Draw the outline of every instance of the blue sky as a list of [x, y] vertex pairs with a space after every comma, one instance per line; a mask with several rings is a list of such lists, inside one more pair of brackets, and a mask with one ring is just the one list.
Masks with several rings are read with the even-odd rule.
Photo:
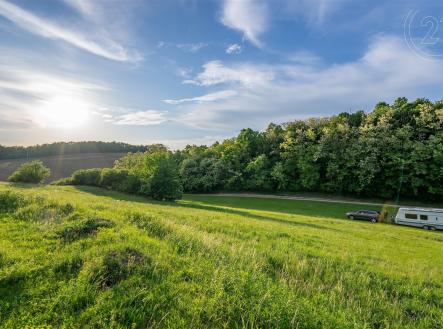
[[277, 0], [155, 0], [151, 1], [135, 0], [0, 0], [0, 144], [23, 145], [64, 140], [116, 140], [139, 144], [164, 143], [174, 149], [189, 144], [205, 144], [236, 135], [242, 127], [264, 129], [270, 122], [281, 123], [296, 119], [336, 114], [343, 111], [370, 110], [379, 101], [392, 102], [396, 97], [443, 99], [441, 88], [443, 81], [443, 1]]

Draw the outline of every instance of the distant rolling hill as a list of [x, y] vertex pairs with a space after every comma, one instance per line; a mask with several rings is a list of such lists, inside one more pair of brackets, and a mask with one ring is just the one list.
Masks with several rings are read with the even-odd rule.
[[125, 155], [127, 153], [80, 153], [78, 154], [71, 154], [50, 156], [28, 159], [10, 159], [0, 160], [0, 181], [6, 181], [10, 174], [22, 164], [22, 163], [33, 160], [40, 160], [51, 169], [51, 176], [46, 180], [49, 182], [62, 178], [70, 176], [75, 171], [79, 169], [113, 167], [114, 161]]

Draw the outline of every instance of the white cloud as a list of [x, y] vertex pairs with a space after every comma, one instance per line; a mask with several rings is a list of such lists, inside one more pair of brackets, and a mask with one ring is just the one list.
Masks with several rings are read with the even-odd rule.
[[242, 52], [242, 46], [238, 44], [230, 44], [226, 50], [226, 53], [229, 54], [238, 54]]
[[208, 44], [201, 42], [197, 43], [189, 43], [177, 44], [177, 48], [191, 53], [195, 53], [204, 48], [208, 46]]
[[223, 13], [221, 18], [221, 22], [228, 27], [239, 31], [243, 33], [244, 37], [258, 47], [262, 47], [262, 43], [260, 40], [260, 36], [268, 29], [268, 6], [265, 1], [257, 0], [224, 0], [223, 7]]
[[193, 68], [184, 67], [180, 67], [175, 70], [176, 75], [182, 78], [187, 78], [187, 79], [191, 77], [192, 69]]
[[164, 112], [153, 110], [148, 110], [142, 111], [133, 112], [117, 116], [114, 116], [111, 120], [109, 117], [109, 121], [116, 125], [125, 125], [144, 126], [155, 125], [160, 124], [167, 121], [166, 116], [166, 112]]
[[222, 84], [237, 92], [236, 97], [227, 98], [217, 102], [201, 104], [197, 103], [182, 104], [182, 121], [196, 126], [214, 129], [239, 129], [246, 125], [261, 129], [271, 121], [282, 122], [299, 118], [332, 114], [351, 109], [369, 109], [379, 101], [390, 101], [401, 96], [412, 98], [420, 97], [441, 98], [439, 87], [443, 82], [443, 61], [427, 61], [412, 53], [401, 39], [387, 36], [374, 39], [365, 54], [357, 60], [339, 64], [318, 65], [318, 60], [308, 60], [298, 55], [298, 61], [284, 64], [271, 65], [263, 63], [224, 63], [220, 61], [207, 62], [201, 71], [190, 82], [202, 86]]
[[82, 33], [65, 28], [52, 22], [46, 18], [40, 17], [13, 4], [3, 0], [0, 0], [0, 15], [6, 18], [30, 33], [38, 35], [49, 39], [62, 40], [74, 46], [99, 56], [109, 59], [119, 61], [138, 61], [142, 59], [141, 55], [137, 52], [126, 49], [120, 44], [111, 39], [104, 36], [100, 36], [93, 40]]
[[258, 66], [253, 64], [243, 64], [228, 66], [224, 65], [222, 61], [212, 61], [203, 65], [203, 71], [191, 80], [185, 80], [184, 83], [189, 84], [194, 84], [204, 86], [208, 86], [226, 83], [230, 83], [235, 82], [245, 86], [253, 86], [262, 85], [274, 79], [274, 74], [272, 66], [262, 65]]
[[201, 103], [208, 102], [214, 102], [227, 99], [233, 97], [237, 95], [237, 92], [233, 90], [222, 90], [224, 91], [220, 91], [211, 93], [201, 96], [191, 98], [187, 98], [175, 100], [163, 100], [163, 102], [174, 105], [190, 102], [197, 102]]

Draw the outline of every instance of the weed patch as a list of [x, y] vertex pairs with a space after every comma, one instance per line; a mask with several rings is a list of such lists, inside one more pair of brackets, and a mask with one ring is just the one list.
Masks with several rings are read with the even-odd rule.
[[149, 266], [152, 264], [151, 258], [132, 248], [127, 248], [123, 250], [111, 251], [105, 255], [99, 268], [94, 270], [90, 279], [91, 283], [95, 284], [101, 288], [108, 288], [113, 286], [125, 279], [136, 270], [138, 266], [142, 265]]
[[99, 228], [109, 228], [115, 225], [112, 221], [103, 218], [91, 217], [72, 223], [67, 224], [61, 229], [56, 232], [57, 236], [61, 239], [66, 243], [72, 242], [78, 239], [92, 235], [96, 233]]

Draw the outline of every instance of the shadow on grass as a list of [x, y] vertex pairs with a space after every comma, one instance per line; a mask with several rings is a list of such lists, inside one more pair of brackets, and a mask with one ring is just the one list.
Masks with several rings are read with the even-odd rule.
[[325, 230], [330, 230], [339, 232], [340, 230], [316, 224], [297, 221], [286, 220], [284, 219], [254, 214], [246, 211], [225, 208], [217, 206], [209, 205], [198, 204], [180, 203], [179, 206], [190, 208], [206, 210], [221, 212], [227, 214], [238, 215], [252, 219], [257, 220], [277, 223], [286, 225], [295, 226], [300, 226], [313, 228]]
[[95, 187], [79, 186], [75, 186], [75, 189], [87, 193], [93, 194], [97, 196], [102, 196], [112, 198], [117, 200], [121, 200], [146, 204], [164, 205], [172, 207], [183, 208], [188, 208], [213, 211], [225, 214], [237, 215], [256, 220], [271, 222], [293, 226], [299, 226], [327, 230], [340, 231], [340, 230], [316, 224], [297, 221], [293, 221], [272, 217], [255, 214], [246, 211], [226, 208], [214, 205], [195, 204], [186, 202], [187, 203], [182, 202], [180, 203], [174, 202], [158, 201], [139, 196], [131, 195]]

